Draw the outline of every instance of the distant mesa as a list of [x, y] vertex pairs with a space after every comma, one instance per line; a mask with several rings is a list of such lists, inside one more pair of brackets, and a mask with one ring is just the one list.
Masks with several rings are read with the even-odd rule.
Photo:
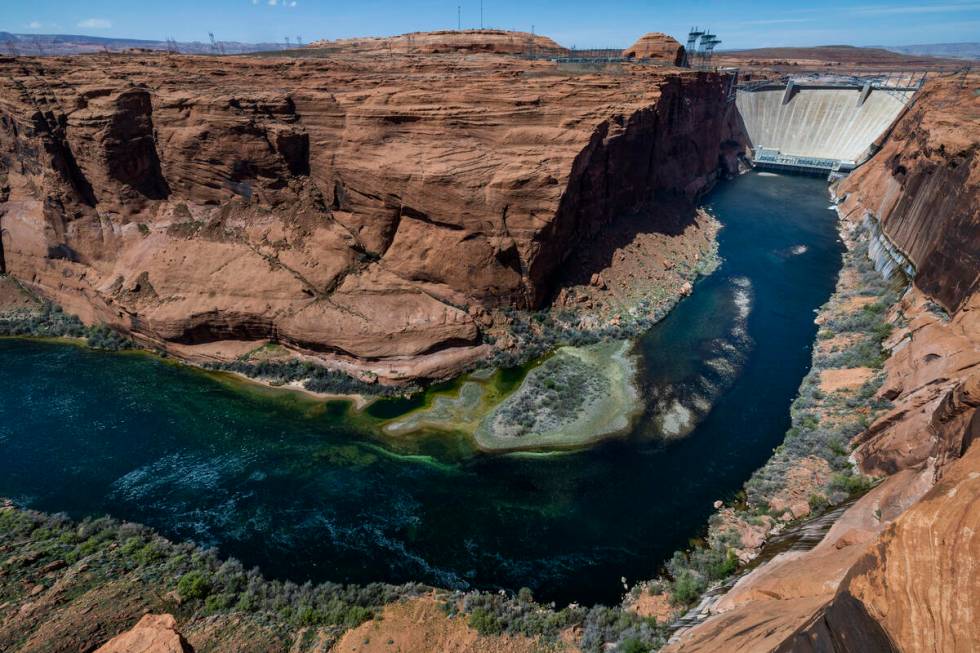
[[682, 64], [685, 52], [684, 46], [674, 38], [666, 34], [657, 32], [651, 32], [642, 36], [630, 47], [623, 51], [623, 58], [642, 60], [660, 60], [666, 63], [677, 66]]
[[491, 29], [473, 29], [469, 30], [447, 30], [427, 32], [417, 32], [388, 37], [372, 37], [314, 41], [306, 47], [331, 50], [340, 53], [368, 53], [435, 54], [450, 53], [537, 54], [561, 56], [569, 51], [548, 37], [526, 32]]

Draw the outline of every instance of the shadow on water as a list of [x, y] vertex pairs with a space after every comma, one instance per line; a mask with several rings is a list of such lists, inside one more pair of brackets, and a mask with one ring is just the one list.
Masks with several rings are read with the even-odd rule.
[[[788, 407], [809, 364], [814, 310], [830, 296], [842, 254], [823, 183], [812, 178], [748, 175], [720, 186], [706, 199], [724, 225], [719, 237], [724, 264], [639, 343], [645, 370], [643, 384], [653, 406], [631, 436], [576, 453], [544, 456], [475, 455], [461, 438], [423, 438], [392, 448], [343, 405], [314, 408], [305, 403], [239, 392], [200, 373], [143, 356], [105, 354], [55, 344], [0, 340], [0, 493], [37, 509], [79, 516], [105, 514], [145, 523], [176, 539], [194, 539], [283, 579], [352, 582], [417, 580], [447, 587], [532, 588], [539, 600], [617, 602], [623, 575], [631, 582], [654, 576], [666, 557], [701, 531], [715, 499], [731, 496], [780, 441], [789, 424]], [[663, 441], [665, 405], [676, 427], [688, 417], [689, 436]], [[378, 403], [373, 411], [400, 411], [407, 406]]]

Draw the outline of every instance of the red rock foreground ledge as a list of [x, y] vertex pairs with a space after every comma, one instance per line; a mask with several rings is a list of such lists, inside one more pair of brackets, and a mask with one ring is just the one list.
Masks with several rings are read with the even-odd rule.
[[293, 349], [341, 358], [351, 365], [397, 376], [445, 376], [487, 351], [480, 334], [497, 306], [539, 307], [550, 297], [560, 265], [579, 242], [662, 196], [692, 196], [714, 175], [727, 111], [722, 76], [629, 64], [614, 73], [568, 72], [559, 64], [498, 55], [334, 55], [310, 58], [191, 57], [141, 54], [55, 58], [0, 58], [0, 229], [5, 270], [88, 322], [106, 322], [188, 358], [190, 346], [227, 341], [278, 341]]
[[95, 653], [194, 653], [192, 648], [176, 630], [176, 622], [173, 616], [169, 614], [153, 615], [147, 614], [130, 630], [120, 634], [98, 649]]

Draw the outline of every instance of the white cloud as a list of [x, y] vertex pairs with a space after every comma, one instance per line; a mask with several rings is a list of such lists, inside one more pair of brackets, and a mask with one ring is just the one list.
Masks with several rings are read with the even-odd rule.
[[29, 23], [28, 26], [29, 29], [39, 29], [43, 26], [41, 22], [39, 21], [34, 20]]
[[276, 6], [278, 1], [279, 0], [268, 0], [268, 5], [271, 6]]
[[108, 29], [112, 27], [111, 21], [101, 18], [89, 18], [78, 22], [77, 26], [82, 28], [97, 29]]
[[289, 4], [290, 7], [296, 7], [297, 5], [297, 4], [296, 0], [291, 0], [291, 1]]

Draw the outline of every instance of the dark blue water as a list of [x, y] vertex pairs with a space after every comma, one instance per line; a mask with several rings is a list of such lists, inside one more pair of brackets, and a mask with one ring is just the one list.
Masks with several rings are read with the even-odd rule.
[[[702, 530], [714, 499], [730, 497], [780, 442], [788, 423], [788, 407], [809, 364], [814, 312], [831, 294], [842, 254], [823, 183], [815, 178], [750, 175], [720, 185], [706, 201], [725, 225], [720, 235], [721, 268], [638, 344], [644, 360], [644, 389], [654, 405], [629, 437], [577, 453], [546, 456], [491, 456], [474, 453], [462, 442], [433, 437], [394, 448], [377, 440], [364, 418], [349, 418], [345, 407], [241, 391], [200, 372], [141, 355], [96, 353], [72, 346], [15, 340], [0, 341], [0, 493], [37, 509], [77, 516], [106, 514], [151, 525], [168, 536], [214, 546], [273, 577], [358, 582], [416, 580], [447, 587], [532, 588], [539, 600], [615, 602], [621, 593], [620, 576], [632, 582], [654, 576], [667, 556]], [[701, 423], [686, 437], [665, 442], [660, 417], [676, 403]]]

